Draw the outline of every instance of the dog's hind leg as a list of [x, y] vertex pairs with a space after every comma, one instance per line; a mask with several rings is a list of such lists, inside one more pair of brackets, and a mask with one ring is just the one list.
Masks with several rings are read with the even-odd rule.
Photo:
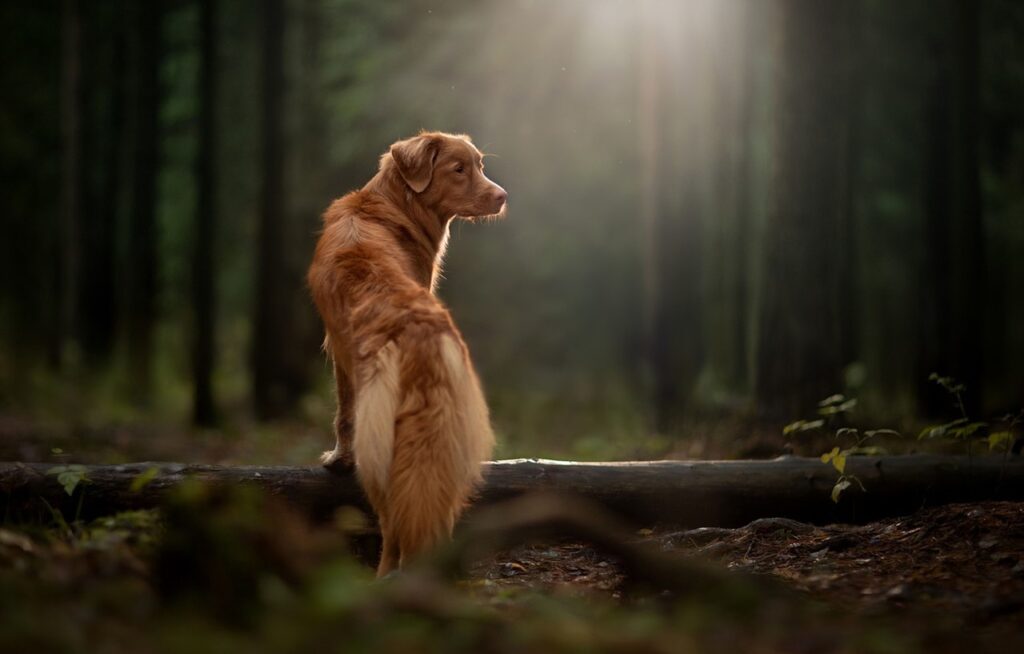
[[352, 447], [354, 416], [354, 390], [349, 376], [336, 359], [332, 356], [337, 396], [337, 410], [334, 422], [334, 430], [336, 438], [336, 445], [334, 450], [324, 452], [321, 458], [322, 464], [328, 468], [348, 468], [354, 465], [353, 451]]
[[378, 516], [382, 539], [381, 555], [376, 574], [378, 578], [383, 577], [398, 568], [400, 561], [400, 553], [398, 540], [391, 523], [383, 516]]

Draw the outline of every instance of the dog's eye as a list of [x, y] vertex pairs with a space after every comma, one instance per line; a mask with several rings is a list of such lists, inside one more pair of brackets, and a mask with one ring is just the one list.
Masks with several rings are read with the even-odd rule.
[[459, 164], [455, 169], [455, 172], [459, 174], [463, 174], [465, 172], [465, 168], [463, 164]]

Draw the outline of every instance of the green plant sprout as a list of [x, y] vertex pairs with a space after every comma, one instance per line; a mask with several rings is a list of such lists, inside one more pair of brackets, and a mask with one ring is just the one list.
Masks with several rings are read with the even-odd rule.
[[990, 452], [1002, 447], [1004, 456], [1008, 454], [1017, 438], [1017, 432], [1021, 425], [1024, 425], [1024, 408], [1015, 414], [1006, 414], [997, 421], [1006, 428], [990, 433], [986, 439], [988, 443]]
[[69, 496], [73, 494], [77, 486], [81, 483], [88, 483], [89, 480], [85, 466], [78, 464], [65, 465], [55, 466], [47, 470], [47, 474], [57, 476], [57, 480], [63, 487], [65, 491]]
[[[831, 464], [838, 475], [831, 492], [831, 500], [836, 504], [845, 490], [854, 484], [858, 485], [863, 492], [867, 492], [866, 488], [857, 476], [846, 472], [847, 457], [860, 455], [865, 456], [885, 454], [885, 450], [880, 447], [866, 444], [874, 438], [883, 435], [901, 435], [898, 431], [890, 429], [860, 430], [853, 427], [835, 427], [833, 437], [853, 442], [847, 447], [834, 446], [829, 452], [822, 454], [820, 458], [823, 463]], [[811, 420], [799, 420], [783, 427], [784, 435], [820, 430], [828, 424], [834, 424], [853, 411], [857, 404], [856, 398], [848, 398], [842, 394], [834, 394], [818, 403], [817, 414], [822, 417]]]
[[960, 414], [958, 418], [944, 424], [926, 427], [918, 434], [918, 440], [942, 438], [967, 441], [970, 446], [970, 439], [974, 438], [990, 425], [986, 422], [978, 421], [972, 422], [969, 417], [963, 401], [963, 397], [967, 389], [965, 385], [948, 376], [941, 376], [934, 372], [929, 376], [929, 380], [934, 382], [947, 391], [953, 398], [954, 406]]

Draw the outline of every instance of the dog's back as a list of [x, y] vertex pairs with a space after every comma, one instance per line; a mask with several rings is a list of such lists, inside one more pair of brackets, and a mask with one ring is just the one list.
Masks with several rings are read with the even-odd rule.
[[417, 269], [400, 240], [401, 232], [382, 223], [381, 213], [393, 210], [365, 191], [356, 191], [334, 203], [325, 215], [325, 226], [307, 279], [327, 331], [326, 348], [351, 381], [354, 392], [354, 431], [352, 446], [360, 480], [378, 516], [384, 544], [378, 574], [384, 574], [448, 536], [480, 478], [480, 462], [489, 458], [494, 441], [485, 400], [463, 341], [447, 311], [424, 284], [416, 282]]

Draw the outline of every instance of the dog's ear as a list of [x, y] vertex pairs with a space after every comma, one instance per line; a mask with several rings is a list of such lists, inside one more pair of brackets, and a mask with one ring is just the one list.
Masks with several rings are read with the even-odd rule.
[[401, 176], [412, 190], [417, 193], [424, 191], [429, 185], [440, 147], [440, 138], [430, 135], [421, 135], [397, 142], [391, 146], [390, 153]]

